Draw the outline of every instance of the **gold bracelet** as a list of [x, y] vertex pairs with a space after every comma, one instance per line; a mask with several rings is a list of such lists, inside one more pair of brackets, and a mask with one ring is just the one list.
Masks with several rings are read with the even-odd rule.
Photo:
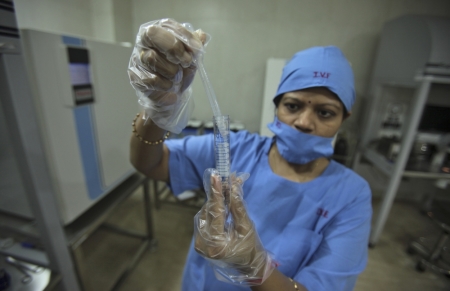
[[291, 278], [288, 279], [294, 284], [294, 286], [295, 290], [298, 291], [299, 291], [297, 283]]
[[169, 137], [170, 133], [169, 130], [160, 140], [154, 141], [148, 141], [144, 139], [143, 138], [142, 136], [138, 134], [136, 129], [135, 124], [137, 119], [140, 115], [140, 113], [137, 113], [137, 114], [133, 121], [132, 125], [133, 131], [132, 131], [136, 137], [137, 138], [142, 142], [149, 145], [157, 145], [163, 142]]

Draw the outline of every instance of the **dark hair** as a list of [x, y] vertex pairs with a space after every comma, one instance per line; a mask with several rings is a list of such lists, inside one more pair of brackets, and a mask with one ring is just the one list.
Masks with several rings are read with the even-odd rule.
[[276, 108], [278, 108], [280, 102], [282, 98], [283, 94], [276, 96], [273, 100], [274, 103]]

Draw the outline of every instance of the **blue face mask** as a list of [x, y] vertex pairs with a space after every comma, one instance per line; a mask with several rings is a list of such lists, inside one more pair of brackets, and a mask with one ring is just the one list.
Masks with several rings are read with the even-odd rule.
[[275, 121], [267, 126], [276, 136], [276, 140], [277, 148], [282, 157], [290, 163], [299, 164], [306, 164], [316, 159], [323, 157], [328, 157], [332, 155], [334, 151], [332, 144], [333, 138], [327, 138], [309, 134], [303, 133], [281, 122], [275, 117]]

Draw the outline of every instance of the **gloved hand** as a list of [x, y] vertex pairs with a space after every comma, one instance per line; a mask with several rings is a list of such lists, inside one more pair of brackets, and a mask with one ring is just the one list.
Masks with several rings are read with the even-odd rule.
[[207, 169], [204, 174], [204, 186], [208, 199], [205, 204], [195, 217], [195, 250], [210, 262], [218, 279], [230, 283], [243, 286], [252, 286], [262, 284], [275, 268], [275, 263], [269, 254], [264, 248], [257, 233], [254, 225], [247, 213], [244, 203], [242, 185], [249, 175], [244, 173], [237, 176], [233, 175], [230, 177], [231, 181], [230, 209], [231, 217], [227, 218], [226, 208], [222, 191], [221, 179], [216, 169]]
[[194, 30], [189, 23], [181, 24], [172, 19], [163, 19], [146, 23], [140, 26], [136, 39], [136, 43], [131, 56], [128, 68], [128, 73], [131, 85], [135, 88], [139, 103], [145, 110], [146, 114], [145, 118], [150, 117], [159, 127], [175, 133], [180, 133], [187, 123], [193, 108], [192, 92], [190, 86], [194, 78], [197, 67], [196, 59], [204, 53], [204, 45], [209, 37], [201, 30]]

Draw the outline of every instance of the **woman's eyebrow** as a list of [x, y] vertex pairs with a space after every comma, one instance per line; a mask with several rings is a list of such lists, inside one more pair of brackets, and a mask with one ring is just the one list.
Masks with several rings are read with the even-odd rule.
[[318, 105], [323, 106], [331, 106], [335, 107], [335, 108], [340, 110], [342, 109], [341, 106], [337, 105], [339, 104], [331, 103], [323, 103]]
[[303, 102], [299, 99], [294, 97], [285, 96], [287, 97], [284, 97], [282, 101], [286, 101], [286, 99], [288, 99], [292, 101], [301, 102]]
[[[324, 103], [320, 103], [316, 105], [321, 106], [331, 106], [336, 108], [337, 109], [342, 110], [342, 107], [338, 104], [332, 101], [330, 102], [325, 101]], [[286, 96], [281, 100], [284, 101], [294, 101], [299, 103], [306, 102], [300, 99], [295, 97]]]

